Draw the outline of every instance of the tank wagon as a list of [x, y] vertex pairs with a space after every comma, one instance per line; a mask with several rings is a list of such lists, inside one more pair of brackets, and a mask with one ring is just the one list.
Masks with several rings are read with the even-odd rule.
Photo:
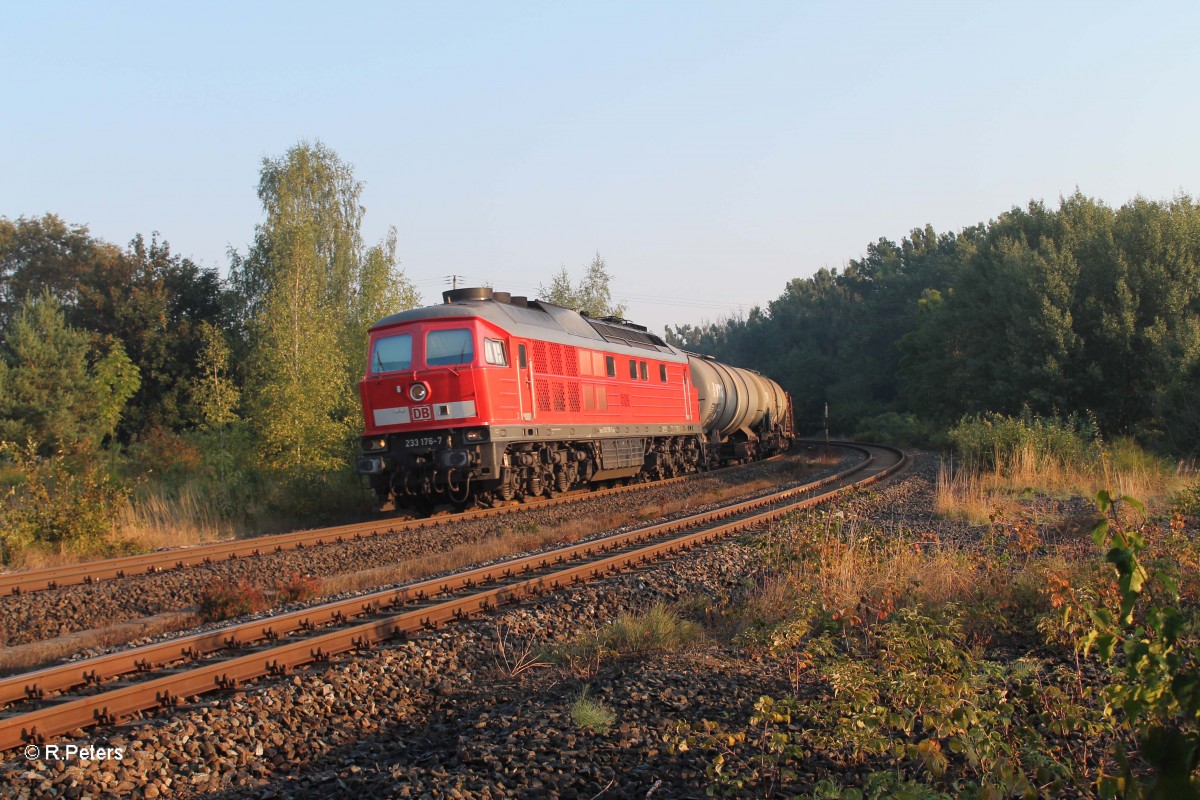
[[614, 480], [653, 480], [765, 457], [787, 450], [793, 437], [791, 398], [775, 382], [756, 373], [674, 348], [644, 328], [613, 317], [595, 319], [566, 308], [482, 287], [444, 292], [443, 304], [406, 311], [384, 318], [370, 328], [367, 369], [360, 387], [365, 426], [357, 472], [367, 477], [380, 502], [426, 510], [439, 503], [482, 504], [558, 493], [575, 486]]

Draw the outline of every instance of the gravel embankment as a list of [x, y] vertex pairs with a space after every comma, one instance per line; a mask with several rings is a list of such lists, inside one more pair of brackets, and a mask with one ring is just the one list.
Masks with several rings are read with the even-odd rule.
[[[520, 643], [562, 639], [658, 599], [677, 600], [702, 594], [724, 594], [739, 589], [755, 572], [756, 553], [743, 545], [729, 543], [598, 584], [587, 585], [537, 603], [371, 653], [356, 656], [177, 711], [164, 721], [139, 723], [81, 739], [80, 743], [126, 749], [123, 761], [64, 764], [16, 760], [0, 766], [3, 784], [18, 797], [97, 796], [189, 797], [227, 790], [230, 796], [322, 796], [353, 793], [367, 796], [415, 796], [434, 790], [446, 797], [534, 796], [540, 782], [543, 796], [592, 796], [608, 782], [639, 766], [624, 760], [650, 761], [634, 774], [647, 785], [679, 773], [679, 766], [658, 742], [658, 719], [680, 704], [713, 710], [735, 706], [733, 693], [749, 667], [734, 661], [681, 656], [677, 669], [659, 663], [660, 677], [649, 683], [639, 676], [607, 676], [593, 687], [593, 696], [618, 709], [618, 726], [602, 736], [574, 729], [567, 710], [583, 681], [544, 682], [542, 671], [511, 678], [498, 664], [498, 625], [518, 630]], [[691, 664], [703, 665], [704, 681], [699, 687]], [[727, 681], [713, 677], [728, 671]]]
[[[532, 669], [513, 676], [500, 659], [498, 630], [508, 630], [508, 652], [566, 639], [654, 602], [737, 597], [763, 578], [761, 553], [744, 537], [664, 562], [366, 654], [355, 655], [176, 710], [167, 717], [96, 731], [78, 743], [126, 748], [123, 761], [61, 764], [15, 759], [0, 765], [0, 793], [22, 798], [76, 797], [459, 797], [705, 797], [704, 762], [691, 752], [671, 753], [664, 740], [676, 722], [746, 715], [759, 695], [789, 692], [791, 684], [779, 665], [748, 660], [742, 652], [711, 639], [689, 651], [606, 662], [593, 677], [554, 668]], [[931, 519], [930, 464], [924, 458], [909, 475], [848, 501], [844, 509], [935, 535], [948, 525]], [[571, 721], [569, 707], [586, 684], [592, 697], [616, 710], [616, 724], [605, 734], [582, 730]]]
[[[531, 509], [502, 517], [382, 535], [366, 540], [345, 542], [214, 563], [189, 568], [0, 598], [0, 644], [19, 645], [195, 606], [210, 587], [245, 582], [269, 591], [277, 580], [295, 574], [325, 577], [393, 565], [491, 539], [516, 526], [547, 528], [584, 517], [600, 520], [645, 507], [651, 509], [693, 498], [717, 488], [779, 474], [795, 465], [793, 458], [780, 462], [745, 466], [707, 474], [670, 486], [647, 486], [643, 491], [608, 497], [600, 497], [546, 509]], [[824, 474], [825, 468], [814, 467], [813, 474]]]

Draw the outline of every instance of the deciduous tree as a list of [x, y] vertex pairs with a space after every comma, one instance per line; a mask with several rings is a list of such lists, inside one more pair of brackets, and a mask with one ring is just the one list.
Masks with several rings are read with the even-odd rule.
[[284, 469], [325, 471], [343, 466], [349, 454], [347, 442], [361, 423], [355, 384], [365, 358], [365, 331], [375, 315], [397, 311], [415, 302], [417, 295], [397, 267], [394, 230], [376, 247], [364, 248], [360, 229], [364, 210], [361, 204], [362, 183], [355, 178], [352, 167], [321, 142], [297, 144], [279, 159], [264, 159], [258, 192], [266, 218], [259, 227], [251, 253], [235, 263], [234, 283], [243, 291], [252, 348], [250, 353], [249, 412], [270, 463]]
[[603, 258], [598, 251], [593, 260], [586, 267], [583, 275], [577, 284], [573, 284], [569, 274], [564, 266], [554, 277], [549, 287], [539, 286], [539, 297], [553, 304], [574, 309], [593, 317], [622, 316], [626, 310], [624, 304], [613, 304], [610, 285], [611, 277]]

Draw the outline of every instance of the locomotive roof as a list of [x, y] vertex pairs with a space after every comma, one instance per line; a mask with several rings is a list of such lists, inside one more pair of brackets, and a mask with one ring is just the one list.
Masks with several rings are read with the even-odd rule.
[[489, 299], [485, 300], [462, 300], [400, 312], [381, 319], [371, 327], [372, 331], [400, 324], [424, 320], [479, 317], [519, 337], [568, 345], [597, 348], [606, 343], [603, 349], [645, 356], [648, 351], [656, 352], [656, 358], [671, 361], [686, 361], [686, 356], [643, 328], [622, 324], [611, 319], [597, 320], [584, 316], [573, 310], [540, 301], [530, 301], [526, 307]]

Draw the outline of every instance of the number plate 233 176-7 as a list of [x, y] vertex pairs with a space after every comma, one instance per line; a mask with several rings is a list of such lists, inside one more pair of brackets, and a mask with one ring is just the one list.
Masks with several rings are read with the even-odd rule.
[[442, 436], [427, 436], [425, 437], [415, 437], [404, 440], [404, 446], [407, 448], [439, 446], [442, 441]]

